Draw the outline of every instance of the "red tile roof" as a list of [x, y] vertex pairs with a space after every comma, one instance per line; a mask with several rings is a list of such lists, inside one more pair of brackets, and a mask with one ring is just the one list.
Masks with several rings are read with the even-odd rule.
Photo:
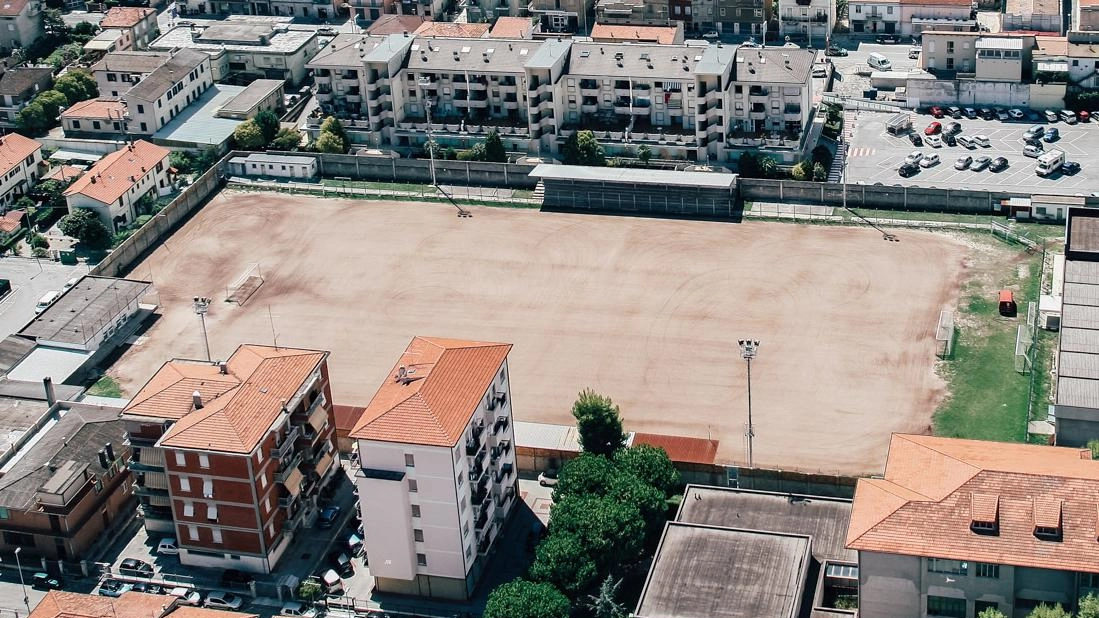
[[11, 233], [23, 226], [22, 221], [25, 216], [25, 212], [22, 210], [13, 210], [4, 214], [0, 219], [0, 232], [5, 233]]
[[139, 180], [159, 163], [167, 160], [170, 150], [143, 140], [139, 140], [130, 145], [108, 155], [95, 164], [84, 176], [79, 179], [64, 192], [65, 196], [81, 194], [105, 204], [110, 204], [116, 201], [136, 183], [135, 179]]
[[672, 462], [711, 465], [715, 462], [719, 441], [699, 438], [643, 433], [634, 433], [633, 445], [644, 444], [661, 448], [667, 453]]
[[597, 23], [593, 27], [590, 37], [596, 41], [615, 42], [656, 42], [660, 44], [674, 44], [678, 28], [672, 27], [621, 25], [603, 24]]
[[335, 421], [337, 434], [341, 436], [347, 436], [357, 423], [359, 419], [365, 411], [366, 407], [357, 406], [337, 405], [333, 405], [333, 413]]
[[482, 38], [487, 37], [490, 25], [481, 23], [466, 23], [425, 21], [415, 32], [416, 36], [435, 37], [468, 38]]
[[42, 178], [42, 180], [59, 180], [65, 182], [73, 180], [77, 178], [84, 173], [84, 170], [78, 167], [65, 165], [61, 165], [53, 168], [45, 175]]
[[72, 105], [61, 114], [62, 118], [75, 118], [112, 119], [119, 120], [126, 111], [126, 107], [119, 99], [89, 99]]
[[174, 603], [174, 598], [159, 595], [136, 592], [127, 592], [118, 598], [54, 590], [50, 590], [30, 614], [28, 618], [161, 618]]
[[490, 33], [490, 37], [494, 38], [517, 39], [532, 38], [533, 26], [531, 19], [526, 17], [519, 17], [505, 16], [498, 18]]
[[427, 19], [421, 16], [411, 15], [383, 15], [367, 28], [366, 32], [371, 35], [382, 36], [392, 34], [412, 33], [423, 24]]
[[10, 133], [0, 137], [0, 176], [5, 175], [41, 147], [40, 143], [34, 140], [15, 133]]
[[[296, 394], [327, 356], [326, 352], [242, 344], [226, 362], [227, 372], [222, 374], [217, 364], [178, 360], [166, 362], [122, 411], [127, 416], [177, 420], [163, 437], [161, 443], [168, 447], [191, 448], [215, 452], [250, 453], [263, 437], [270, 425], [282, 411], [282, 406]], [[192, 393], [199, 392], [204, 404], [201, 409], [194, 409]]]
[[[511, 344], [488, 343], [436, 338], [415, 337], [376, 393], [349, 436], [356, 439], [450, 447], [457, 443], [511, 349]], [[406, 370], [406, 378], [401, 377], [401, 368]]]
[[259, 618], [256, 614], [213, 609], [191, 606], [180, 606], [170, 614], [170, 618]]
[[114, 7], [109, 10], [99, 24], [100, 28], [131, 28], [137, 25], [148, 16], [156, 14], [156, 10], [151, 8], [123, 7]]
[[29, 0], [0, 0], [0, 16], [17, 16], [21, 14], [25, 8]]
[[[1099, 462], [1092, 461], [1089, 450], [896, 434], [892, 437], [884, 478], [858, 480], [846, 545], [855, 550], [993, 563], [1047, 569], [1099, 573], [1099, 543], [1097, 539], [1097, 507], [1099, 500]], [[993, 534], [972, 531], [972, 522], [982, 522], [994, 512], [999, 529]], [[1058, 542], [1035, 536], [1037, 527], [1061, 527], [1062, 537]]]

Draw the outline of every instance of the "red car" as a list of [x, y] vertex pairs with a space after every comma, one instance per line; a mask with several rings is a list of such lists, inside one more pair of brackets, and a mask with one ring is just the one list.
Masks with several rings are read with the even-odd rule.
[[941, 107], [937, 106], [933, 106], [929, 109], [929, 113], [935, 118], [944, 118], [945, 112]]
[[925, 128], [924, 133], [926, 135], [934, 135], [942, 133], [942, 127], [941, 123], [937, 122], [932, 122]]
[[1078, 114], [1079, 122], [1088, 122], [1091, 116], [1088, 111], [1081, 110]]

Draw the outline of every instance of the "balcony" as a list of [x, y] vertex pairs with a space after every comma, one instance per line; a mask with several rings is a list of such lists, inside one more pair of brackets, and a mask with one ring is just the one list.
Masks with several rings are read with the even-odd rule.
[[467, 439], [466, 443], [465, 452], [467, 457], [472, 457], [478, 453], [483, 447], [483, 443], [479, 440], [477, 440], [470, 438], [472, 439]]
[[493, 426], [493, 434], [494, 436], [498, 434], [502, 431], [506, 431], [510, 424], [509, 417], [505, 415], [502, 415], [497, 417], [496, 421]]
[[128, 464], [128, 468], [132, 471], [137, 472], [156, 472], [163, 473], [165, 470], [163, 464], [157, 465], [135, 461], [131, 460]]
[[770, 89], [765, 87], [757, 86], [751, 86], [749, 89], [749, 96], [753, 96], [758, 97], [760, 96], [765, 97], [770, 95]]
[[286, 461], [274, 475], [275, 482], [279, 483], [283, 483], [297, 471], [299, 466], [303, 460], [303, 455], [301, 451], [296, 451], [293, 456]]
[[279, 445], [270, 450], [270, 457], [277, 459], [285, 459], [293, 450], [295, 441], [302, 435], [300, 426], [292, 426], [283, 440]]
[[134, 488], [134, 493], [139, 496], [153, 497], [155, 496], [168, 498], [169, 493], [167, 488], [155, 488], [135, 483]]
[[501, 466], [500, 472], [499, 470], [494, 476], [494, 482], [498, 484], [502, 483], [510, 477], [513, 469], [513, 463], [506, 463]]
[[482, 509], [480, 513], [475, 522], [475, 530], [480, 530], [484, 529], [487, 524], [492, 518], [490, 517], [491, 509]]
[[279, 498], [278, 506], [281, 508], [290, 508], [294, 503], [298, 501], [298, 497], [300, 494], [295, 495], [285, 496]]
[[487, 483], [483, 483], [482, 485], [476, 488], [471, 497], [472, 503], [474, 507], [477, 507], [483, 503], [489, 494], [487, 486]]
[[471, 427], [471, 439], [473, 442], [480, 443], [480, 440], [485, 428], [483, 421], [479, 421]]

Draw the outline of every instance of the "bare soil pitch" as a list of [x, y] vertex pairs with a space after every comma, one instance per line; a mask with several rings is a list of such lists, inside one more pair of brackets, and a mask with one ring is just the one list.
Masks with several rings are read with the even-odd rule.
[[[879, 473], [890, 432], [926, 432], [945, 387], [934, 371], [936, 345], [933, 339], [939, 308], [955, 303], [966, 247], [948, 236], [906, 230], [891, 244], [871, 229], [762, 223], [735, 224], [543, 213], [537, 211], [473, 207], [472, 219], [458, 219], [452, 206], [224, 192], [130, 273], [154, 281], [164, 316], [111, 370], [131, 396], [169, 357], [202, 357], [201, 330], [190, 305], [193, 295], [216, 298], [206, 317], [212, 355], [225, 359], [239, 343], [272, 343], [272, 321], [279, 344], [329, 350], [335, 402], [365, 406], [413, 335], [428, 335], [514, 343], [510, 362], [516, 419], [567, 424], [576, 392], [590, 386], [619, 402], [628, 429], [721, 440], [719, 460], [743, 463], [747, 373], [736, 340], [756, 337], [763, 343], [751, 369], [756, 464], [812, 471]], [[259, 262], [265, 282], [243, 307], [224, 302], [227, 287], [253, 262]]]

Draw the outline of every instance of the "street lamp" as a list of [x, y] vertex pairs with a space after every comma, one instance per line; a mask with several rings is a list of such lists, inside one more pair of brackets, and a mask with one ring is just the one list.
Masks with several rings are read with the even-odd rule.
[[418, 81], [421, 91], [421, 97], [424, 102], [427, 125], [428, 141], [428, 146], [430, 162], [431, 178], [432, 186], [437, 188], [434, 160], [434, 145], [430, 112], [432, 105], [431, 101], [426, 97], [426, 89], [432, 85], [431, 79], [422, 76]]
[[753, 447], [754, 429], [752, 419], [751, 394], [751, 362], [757, 354], [760, 343], [758, 340], [743, 339], [739, 341], [742, 357], [747, 363], [747, 387], [748, 419], [746, 432], [745, 434], [747, 446], [747, 456], [749, 469], [753, 467]]
[[19, 574], [21, 587], [24, 595], [23, 600], [29, 614], [31, 610], [29, 604], [29, 600], [20, 561], [20, 557], [21, 547], [16, 547], [14, 552], [17, 564], [17, 570]]
[[202, 327], [204, 346], [207, 361], [211, 360], [208, 338], [205, 323], [205, 317], [212, 299], [207, 297], [193, 297], [193, 312], [199, 316]]

